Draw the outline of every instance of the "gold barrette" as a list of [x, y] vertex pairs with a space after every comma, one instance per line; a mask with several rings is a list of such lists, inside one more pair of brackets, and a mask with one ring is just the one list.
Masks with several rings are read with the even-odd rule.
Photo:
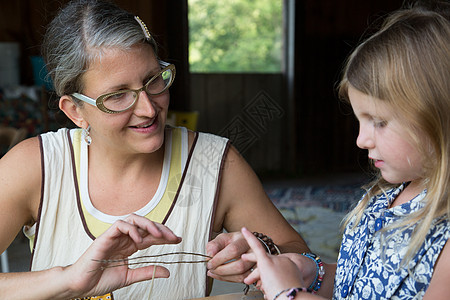
[[146, 39], [150, 41], [151, 39], [151, 35], [145, 23], [137, 16], [134, 17], [137, 22], [138, 22], [141, 27], [146, 38]]

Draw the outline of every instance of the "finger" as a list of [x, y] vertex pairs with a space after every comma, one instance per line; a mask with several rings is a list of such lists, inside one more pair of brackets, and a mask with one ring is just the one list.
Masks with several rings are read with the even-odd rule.
[[246, 253], [241, 255], [241, 259], [245, 261], [252, 262], [256, 263], [257, 261], [256, 255], [252, 252], [253, 253]]
[[154, 268], [156, 267], [155, 275], [154, 278], [167, 278], [171, 275], [168, 269], [164, 267], [160, 266], [145, 266], [147, 267], [143, 267], [134, 269], [129, 269], [128, 272], [127, 277], [127, 281], [130, 285], [131, 284], [138, 282], [152, 279], [153, 277]]
[[262, 289], [262, 282], [260, 278], [256, 283], [256, 285], [257, 289], [263, 290]]
[[175, 235], [167, 226], [151, 221], [144, 217], [139, 216], [134, 214], [132, 214], [126, 218], [125, 221], [126, 222], [133, 225], [137, 227], [137, 231], [142, 238], [146, 238], [146, 241], [150, 241], [152, 244], [179, 243], [181, 240], [181, 238]]
[[142, 238], [138, 232], [136, 226], [130, 224], [122, 220], [119, 220], [114, 222], [115, 223], [96, 239], [96, 244], [102, 244], [107, 246], [109, 243], [113, 243], [121, 239], [121, 237], [126, 236], [131, 239], [135, 242], [141, 242]]
[[247, 228], [243, 227], [241, 231], [247, 242], [252, 250], [253, 250], [257, 260], [267, 258], [267, 253], [265, 249], [263, 247], [261, 243]]
[[209, 277], [222, 281], [232, 282], [239, 283], [243, 283], [243, 280], [248, 276], [250, 272], [249, 271], [243, 274], [231, 275], [223, 275], [225, 276], [215, 274], [213, 271], [208, 271], [207, 274]]
[[[116, 230], [112, 232], [111, 237], [113, 241], [119, 241], [121, 236], [124, 235], [131, 239], [138, 249], [146, 248], [152, 245], [159, 244], [167, 243], [171, 242], [163, 237], [159, 238], [154, 236], [150, 233], [138, 226], [141, 225], [143, 220], [139, 220], [136, 222], [137, 218], [132, 218], [125, 221], [119, 220], [114, 223], [113, 226]], [[146, 220], [150, 223], [152, 221]]]
[[249, 271], [255, 264], [254, 262], [250, 262], [244, 261], [240, 259], [238, 259], [231, 262], [221, 265], [216, 268], [212, 270], [214, 274], [221, 276], [227, 276], [238, 275], [243, 274]]
[[139, 244], [139, 249], [147, 248], [148, 247], [153, 245], [170, 244], [176, 244], [181, 242], [182, 241], [181, 237], [177, 237], [175, 236], [171, 238], [164, 238], [166, 237], [160, 238], [155, 238], [150, 235], [148, 235], [148, 236], [144, 238], [143, 242], [140, 246]]
[[124, 221], [138, 227], [140, 233], [145, 232], [151, 234], [153, 237], [160, 238], [164, 235], [163, 234], [159, 226], [158, 226], [153, 222], [146, 218], [135, 214], [130, 214]]
[[[138, 228], [137, 226], [126, 221], [120, 220], [118, 220], [113, 224], [112, 228], [118, 229], [112, 232], [112, 238], [116, 238], [121, 236], [122, 235], [126, 235], [130, 237], [133, 241], [134, 242], [138, 244], [142, 243], [143, 239], [142, 235], [139, 233]], [[105, 233], [109, 231], [107, 229], [107, 231]]]
[[249, 285], [259, 281], [260, 280], [260, 276], [259, 269], [255, 269], [244, 279], [244, 283], [248, 284]]
[[216, 254], [226, 246], [227, 242], [229, 239], [226, 234], [219, 234], [218, 236], [206, 244], [206, 254], [212, 257], [216, 255]]
[[176, 235], [171, 229], [164, 225], [157, 223], [155, 223], [153, 222], [154, 225], [158, 227], [159, 231], [161, 232], [163, 237], [167, 240], [174, 241], [172, 242], [177, 243], [181, 242], [182, 238]]
[[240, 259], [240, 256], [247, 251], [248, 251], [249, 247], [245, 239], [237, 239], [224, 246], [224, 248], [214, 255], [212, 259], [207, 263], [207, 268], [213, 270], [220, 266], [226, 264], [235, 259]]

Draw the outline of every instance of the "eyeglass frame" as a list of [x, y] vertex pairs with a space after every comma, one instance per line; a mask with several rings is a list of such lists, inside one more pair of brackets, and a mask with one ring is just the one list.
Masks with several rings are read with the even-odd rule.
[[[175, 78], [176, 72], [175, 65], [159, 60], [159, 64], [162, 68], [158, 73], [150, 78], [141, 88], [137, 89], [129, 89], [103, 94], [95, 99], [79, 93], [74, 93], [70, 94], [77, 99], [97, 107], [101, 111], [110, 114], [115, 114], [123, 112], [131, 108], [136, 103], [139, 98], [139, 94], [144, 90], [148, 95], [155, 96], [159, 95], [165, 92], [172, 85]], [[103, 105], [103, 100], [108, 97], [125, 92], [134, 92], [137, 96], [131, 105], [124, 109], [119, 111], [114, 111], [107, 108]], [[169, 83], [161, 92], [154, 94], [149, 93], [145, 90], [151, 82], [152, 82], [159, 76], [167, 70], [170, 70], [172, 74], [171, 79]]]

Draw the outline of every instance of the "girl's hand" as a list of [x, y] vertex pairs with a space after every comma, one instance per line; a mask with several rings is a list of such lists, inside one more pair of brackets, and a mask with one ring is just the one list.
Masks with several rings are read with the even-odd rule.
[[267, 254], [261, 243], [259, 241], [252, 233], [245, 228], [242, 228], [242, 233], [253, 251], [253, 253], [243, 254], [241, 260], [254, 263], [256, 263], [258, 268], [254, 270], [244, 279], [244, 283], [249, 284], [249, 285], [257, 282], [258, 286], [265, 295], [266, 299], [273, 299], [276, 294], [285, 289], [299, 287], [304, 287], [305, 285], [302, 279], [302, 274], [294, 262], [284, 255], [280, 255], [276, 256]]
[[296, 253], [284, 253], [282, 255], [288, 258], [294, 263], [295, 263], [298, 269], [301, 270], [303, 283], [304, 282], [308, 287], [312, 284], [316, 277], [317, 272], [317, 268], [316, 265], [312, 259], [300, 254]]
[[[138, 282], [151, 279], [153, 275], [153, 270], [154, 266], [149, 266], [133, 269], [129, 269], [127, 265], [118, 267], [106, 268], [106, 264], [97, 260], [104, 260], [125, 259], [137, 251], [143, 249], [147, 248], [152, 245], [165, 244], [175, 244], [180, 242], [181, 238], [176, 236], [170, 229], [165, 226], [136, 215], [131, 215], [123, 221], [117, 221], [106, 231], [94, 241], [84, 254], [80, 257], [76, 263], [66, 268], [64, 273], [68, 275], [67, 279], [71, 283], [71, 291], [76, 297], [104, 295], [117, 289]], [[155, 277], [159, 278], [163, 277], [165, 278], [169, 277], [169, 272], [166, 268], [158, 266], [155, 273]]]
[[234, 232], [232, 233], [223, 233], [218, 236], [207, 244], [206, 249], [208, 255], [214, 257], [207, 263], [208, 272], [208, 276], [219, 280], [233, 282], [243, 282], [244, 278], [250, 273], [250, 269], [254, 266], [254, 262], [245, 261], [241, 259], [241, 255], [249, 251], [250, 248], [246, 240], [240, 232]]

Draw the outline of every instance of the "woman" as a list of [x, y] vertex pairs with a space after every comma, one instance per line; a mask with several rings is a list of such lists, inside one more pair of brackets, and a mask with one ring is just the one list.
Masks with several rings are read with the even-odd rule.
[[[70, 2], [50, 24], [44, 39], [43, 52], [58, 95], [60, 109], [80, 128], [73, 130], [64, 129], [24, 141], [8, 153], [0, 162], [0, 209], [5, 215], [0, 221], [0, 251], [5, 250], [21, 227], [25, 225], [25, 233], [31, 239], [33, 253], [31, 270], [36, 272], [20, 274], [1, 274], [1, 294], [24, 298], [25, 291], [8, 289], [26, 279], [34, 282], [32, 298], [63, 297], [57, 288], [52, 289], [42, 283], [57, 277], [58, 282], [70, 290], [64, 297], [95, 296], [141, 299], [150, 295], [149, 283], [140, 283], [116, 290], [137, 280], [103, 282], [102, 271], [111, 272], [110, 263], [95, 269], [96, 280], [80, 266], [93, 265], [92, 256], [86, 255], [105, 246], [97, 241], [103, 234], [109, 237], [116, 223], [140, 216], [165, 225], [184, 240], [176, 245], [160, 245], [141, 250], [132, 256], [173, 253], [183, 251], [210, 255], [208, 275], [216, 279], [241, 282], [254, 264], [242, 261], [239, 256], [250, 249], [239, 230], [243, 226], [273, 237], [281, 251], [298, 252], [308, 249], [302, 239], [289, 225], [269, 200], [254, 172], [226, 139], [212, 135], [190, 132], [183, 128], [165, 127], [169, 100], [169, 88], [175, 78], [175, 67], [158, 59], [156, 45], [142, 20], [107, 2], [80, 0]], [[169, 264], [170, 279], [156, 280], [152, 295], [157, 299], [182, 299], [204, 296], [207, 292], [206, 267], [200, 263]], [[70, 269], [79, 280], [72, 284], [67, 276], [62, 276], [53, 270], [73, 263]], [[131, 253], [101, 253], [94, 260], [127, 258]], [[158, 244], [180, 242], [169, 232], [163, 241], [158, 239]], [[153, 278], [150, 269], [143, 269], [139, 280]], [[192, 257], [177, 255], [174, 261], [193, 261]], [[96, 283], [98, 288], [93, 291], [87, 282]], [[229, 232], [209, 241], [224, 229]], [[121, 277], [130, 270], [122, 266]], [[136, 230], [147, 237], [147, 231]]]

